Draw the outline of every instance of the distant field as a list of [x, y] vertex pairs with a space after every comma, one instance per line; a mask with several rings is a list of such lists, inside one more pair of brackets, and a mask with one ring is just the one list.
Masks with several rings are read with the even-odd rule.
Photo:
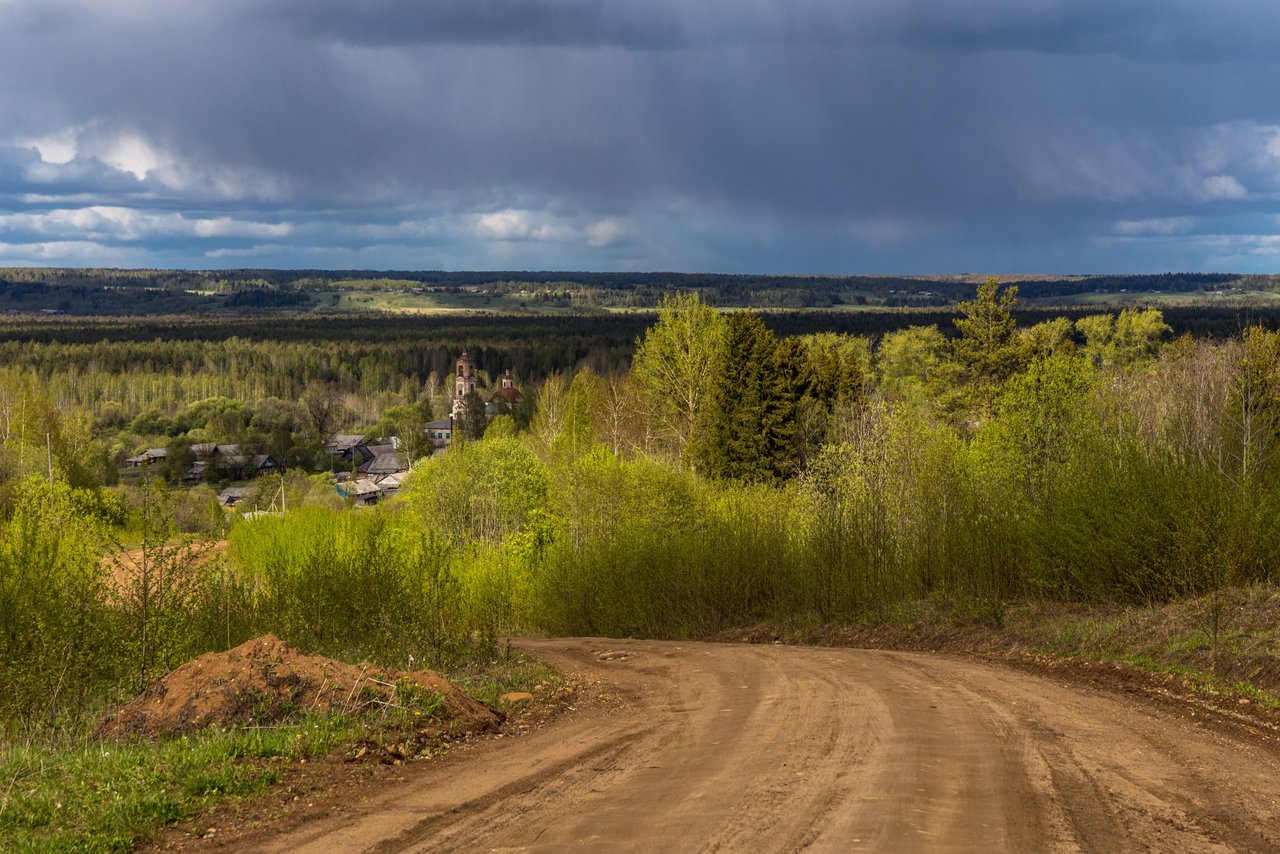
[[1280, 306], [1280, 291], [1235, 289], [1223, 291], [1189, 292], [1100, 292], [1058, 297], [1040, 298], [1033, 295], [1023, 298], [1023, 303], [1039, 305], [1087, 306], [1092, 307], [1123, 307], [1136, 305], [1157, 307], [1168, 306], [1245, 307], [1254, 306]]

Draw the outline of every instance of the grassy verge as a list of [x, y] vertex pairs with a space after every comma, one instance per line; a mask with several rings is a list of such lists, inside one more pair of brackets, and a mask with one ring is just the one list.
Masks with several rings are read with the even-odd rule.
[[353, 739], [363, 729], [357, 721], [339, 716], [323, 716], [276, 728], [201, 733], [152, 743], [98, 743], [86, 738], [70, 744], [37, 743], [6, 747], [0, 755], [0, 848], [12, 851], [128, 852], [163, 826], [186, 818], [220, 799], [258, 793], [277, 780], [281, 763], [328, 752]]
[[1151, 607], [1074, 607], [1022, 606], [1009, 612], [1003, 631], [1011, 638], [1035, 652], [1126, 664], [1140, 669], [1177, 676], [1186, 687], [1202, 694], [1249, 700], [1270, 709], [1280, 709], [1280, 589], [1267, 583], [1244, 588], [1231, 588], [1208, 596]]
[[1039, 656], [1126, 665], [1140, 670], [1175, 676], [1184, 688], [1211, 698], [1246, 700], [1263, 708], [1280, 710], [1280, 588], [1269, 583], [1230, 589], [1212, 595], [1153, 606], [1084, 605], [1055, 602], [975, 603], [939, 598], [911, 601], [848, 622], [794, 621], [766, 624], [719, 634], [718, 640], [778, 641], [803, 644], [953, 651], [1008, 658]]
[[501, 648], [496, 658], [486, 661], [473, 661], [469, 665], [456, 668], [450, 671], [449, 680], [474, 698], [491, 707], [498, 708], [498, 697], [509, 692], [531, 692], [537, 694], [551, 694], [563, 684], [563, 674], [544, 662], [515, 652], [507, 645]]
[[[165, 827], [199, 815], [215, 805], [265, 792], [292, 762], [346, 751], [356, 743], [395, 743], [421, 725], [421, 719], [392, 712], [373, 721], [366, 717], [323, 715], [276, 727], [212, 730], [156, 741], [103, 742], [92, 739], [88, 720], [72, 732], [19, 743], [0, 744], [0, 850], [7, 852], [126, 852], [157, 838]], [[478, 661], [454, 674], [455, 684], [483, 702], [493, 704], [503, 692], [560, 684], [560, 675], [545, 664], [518, 655], [502, 654], [497, 661]]]

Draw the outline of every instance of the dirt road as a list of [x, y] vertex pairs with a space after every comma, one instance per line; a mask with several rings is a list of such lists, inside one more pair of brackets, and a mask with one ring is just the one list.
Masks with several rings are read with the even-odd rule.
[[762, 646], [587, 640], [538, 640], [518, 646], [609, 687], [623, 701], [597, 704], [527, 737], [495, 740], [461, 755], [423, 764], [406, 783], [253, 843], [268, 852], [398, 851], [975, 851], [1280, 851], [1280, 761], [1272, 751], [1199, 726], [1185, 712], [1165, 711], [1115, 695], [1081, 690], [996, 665], [928, 654]]

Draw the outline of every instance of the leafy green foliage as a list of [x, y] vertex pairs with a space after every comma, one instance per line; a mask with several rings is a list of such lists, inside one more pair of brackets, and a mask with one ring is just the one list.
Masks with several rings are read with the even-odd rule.
[[664, 299], [659, 310], [658, 319], [647, 331], [637, 347], [633, 361], [633, 371], [646, 393], [648, 415], [671, 442], [678, 453], [684, 454], [691, 443], [707, 398], [726, 328], [726, 321], [695, 294], [678, 294]]
[[1149, 362], [1155, 357], [1162, 339], [1171, 331], [1160, 311], [1153, 309], [1142, 310], [1124, 309], [1117, 316], [1108, 314], [1087, 316], [1076, 321], [1076, 327], [1085, 337], [1084, 354], [1100, 367], [1126, 369]]
[[20, 485], [13, 515], [0, 526], [0, 685], [0, 718], [33, 721], [56, 718], [65, 707], [74, 707], [117, 677], [115, 656], [106, 650], [115, 639], [119, 618], [108, 606], [108, 575], [99, 558], [107, 542], [108, 530], [94, 514], [92, 495], [57, 481], [52, 486], [32, 477]]
[[[926, 321], [872, 340], [825, 331], [778, 337], [786, 318], [743, 311], [726, 318], [693, 295], [670, 299], [641, 343], [630, 374], [614, 358], [627, 347], [605, 336], [598, 348], [567, 343], [556, 356], [479, 349], [488, 377], [522, 361], [565, 366], [526, 386], [528, 405], [493, 420], [486, 433], [419, 460], [400, 496], [374, 509], [341, 507], [332, 479], [298, 473], [258, 483], [267, 494], [288, 498], [289, 515], [234, 523], [227, 555], [200, 562], [183, 553], [181, 532], [217, 537], [227, 517], [210, 509], [210, 490], [162, 489], [148, 485], [163, 469], [126, 472], [128, 487], [101, 489], [104, 443], [96, 431], [122, 431], [131, 411], [170, 392], [187, 403], [140, 410], [176, 452], [195, 440], [243, 436], [243, 444], [273, 442], [311, 469], [325, 430], [354, 420], [379, 432], [414, 433], [441, 393], [435, 352], [411, 353], [361, 327], [332, 348], [258, 340], [203, 342], [52, 344], [65, 379], [88, 357], [114, 367], [83, 387], [121, 391], [116, 409], [55, 408], [32, 367], [0, 373], [0, 545], [5, 575], [5, 671], [19, 687], [4, 714], [25, 723], [57, 715], [74, 697], [58, 688], [52, 713], [46, 707], [50, 666], [78, 673], [74, 690], [102, 698], [190, 655], [272, 630], [305, 649], [390, 661], [457, 660], [506, 631], [689, 636], [766, 618], [879, 616], [918, 596], [947, 596], [976, 622], [998, 622], [1009, 597], [1038, 596], [1105, 601], [1153, 601], [1272, 576], [1279, 561], [1280, 336], [1258, 329], [1224, 342], [1182, 339], [1165, 346], [1162, 315], [1141, 310], [1079, 324], [1055, 315], [1018, 332], [1012, 294], [991, 283], [963, 308], [957, 340]], [[103, 551], [111, 529], [151, 550], [158, 587], [127, 573], [105, 588]], [[112, 371], [149, 353], [161, 368], [134, 389]], [[22, 479], [48, 474], [45, 434], [54, 458], [53, 486]], [[239, 386], [233, 394], [205, 377], [226, 370]], [[165, 519], [153, 526], [144, 504], [150, 488]], [[26, 642], [45, 632], [55, 653]], [[38, 588], [29, 581], [38, 571], [55, 580]]]
[[907, 401], [917, 405], [923, 405], [937, 399], [957, 380], [958, 366], [952, 361], [947, 340], [936, 326], [913, 326], [905, 329], [885, 334], [876, 352], [877, 384], [881, 394], [890, 399]]

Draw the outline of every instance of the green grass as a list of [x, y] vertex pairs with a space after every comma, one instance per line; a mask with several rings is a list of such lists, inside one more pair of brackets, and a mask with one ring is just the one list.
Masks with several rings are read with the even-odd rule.
[[[443, 698], [436, 692], [403, 681], [396, 706], [386, 708], [378, 718], [333, 715], [313, 716], [291, 725], [223, 731], [212, 729], [186, 736], [150, 741], [104, 742], [90, 738], [88, 720], [71, 730], [20, 743], [0, 744], [0, 852], [125, 852], [158, 838], [165, 827], [194, 817], [221, 801], [261, 794], [277, 781], [288, 763], [341, 751], [357, 740], [393, 743], [439, 712]], [[478, 700], [494, 705], [502, 692], [560, 686], [562, 675], [542, 662], [499, 649], [494, 657], [474, 661], [451, 674], [453, 681]]]
[[[905, 600], [867, 614], [850, 624], [825, 624], [813, 619], [794, 619], [751, 627], [747, 633], [779, 637], [790, 643], [960, 650], [1003, 657], [1030, 653], [1064, 659], [1119, 664], [1178, 678], [1185, 688], [1217, 701], [1247, 700], [1263, 708], [1280, 709], [1280, 589], [1272, 583], [1226, 588], [1218, 594], [1148, 606], [1129, 606], [1041, 601], [1009, 602], [996, 612], [983, 603], [970, 603], [942, 596]], [[723, 639], [736, 640], [743, 636], [742, 629], [724, 632]], [[1212, 631], [1214, 610], [1218, 613], [1216, 633]]]
[[1102, 309], [1135, 305], [1148, 306], [1191, 306], [1204, 305], [1227, 306], [1271, 306], [1280, 301], [1280, 293], [1268, 290], [1238, 290], [1218, 292], [1153, 292], [1149, 291], [1095, 292], [1074, 295], [1046, 297], [1025, 296], [1024, 301], [1027, 306], [1087, 306]]
[[511, 652], [509, 646], [500, 650], [497, 658], [487, 662], [478, 662], [450, 674], [450, 678], [453, 683], [474, 698], [487, 705], [496, 707], [498, 697], [505, 693], [515, 691], [530, 691], [539, 684], [553, 690], [563, 685], [563, 675], [549, 665], [539, 660]]
[[325, 754], [357, 737], [364, 729], [358, 721], [340, 716], [321, 716], [278, 728], [206, 732], [151, 743], [140, 741], [116, 743], [81, 740], [68, 744], [10, 745], [0, 749], [0, 850], [20, 852], [124, 852], [155, 838], [163, 827], [190, 817], [217, 801], [262, 792], [279, 778], [283, 762]]
[[447, 314], [473, 312], [486, 312], [508, 314], [555, 314], [591, 312], [593, 308], [579, 301], [567, 300], [559, 301], [532, 295], [492, 293], [480, 293], [476, 291], [412, 293], [378, 288], [347, 287], [347, 283], [339, 283], [344, 286], [337, 289], [311, 290], [306, 292], [312, 309], [331, 312], [380, 312], [422, 314]]

